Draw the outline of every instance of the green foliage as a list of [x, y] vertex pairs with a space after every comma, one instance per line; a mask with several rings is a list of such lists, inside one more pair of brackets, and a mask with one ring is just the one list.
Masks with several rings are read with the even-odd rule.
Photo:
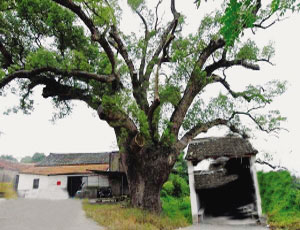
[[[232, 95], [219, 93], [218, 97], [212, 98], [206, 103], [202, 98], [198, 97], [188, 111], [188, 112], [183, 123], [183, 129], [188, 130], [196, 124], [206, 123], [218, 118], [229, 119], [235, 111], [241, 112], [246, 114], [250, 114], [248, 110], [252, 108], [263, 108], [274, 100], [278, 96], [282, 95], [286, 90], [286, 82], [282, 82], [274, 80], [266, 83], [264, 86], [258, 86], [248, 85], [244, 91], [235, 93], [233, 98]], [[282, 122], [286, 120], [286, 118], [282, 116], [278, 110], [271, 110], [263, 114], [252, 111], [251, 115], [257, 124], [261, 125], [266, 130], [275, 130], [279, 128]], [[237, 126], [242, 128], [238, 115], [236, 115], [234, 120], [231, 121]]]
[[171, 173], [167, 182], [165, 182], [161, 191], [161, 198], [163, 210], [163, 213], [169, 217], [173, 220], [185, 218], [190, 224], [192, 222], [191, 211], [190, 199], [189, 195], [190, 195], [188, 180], [187, 175], [187, 167], [186, 163], [184, 159], [184, 153], [181, 153], [178, 158], [173, 170], [176, 173]]
[[139, 126], [140, 132], [146, 139], [148, 139], [150, 138], [149, 125], [148, 121], [147, 116], [144, 111], [139, 108], [136, 103], [131, 103], [133, 104], [129, 105], [128, 110], [129, 113]]
[[32, 162], [35, 163], [39, 162], [46, 158], [45, 154], [43, 153], [35, 153], [32, 157]]
[[[225, 12], [220, 21], [222, 25], [220, 32], [226, 41], [227, 46], [233, 46], [235, 42], [239, 39], [240, 35], [243, 35], [243, 31], [248, 28], [253, 28], [256, 21], [264, 20], [268, 15], [272, 15], [276, 13], [281, 17], [285, 15], [287, 11], [292, 11], [299, 10], [300, 3], [296, 0], [283, 0], [285, 1], [277, 0], [273, 0], [270, 5], [268, 5], [266, 9], [259, 11], [255, 17], [256, 7], [257, 1], [247, 0], [243, 1], [233, 0], [229, 0]], [[199, 6], [200, 1], [196, 1]]]
[[162, 196], [163, 197], [169, 195], [169, 196], [178, 197], [176, 198], [184, 197], [189, 195], [189, 186], [186, 180], [178, 175], [174, 174], [170, 174], [169, 179], [164, 185], [161, 192]]
[[182, 152], [178, 157], [178, 158], [173, 168], [174, 172], [175, 170], [177, 174], [187, 182], [188, 185], [188, 169], [186, 160], [184, 158], [184, 152]]
[[0, 182], [0, 193], [4, 193], [4, 198], [9, 199], [13, 199], [17, 198], [17, 195], [15, 189], [14, 191], [14, 187], [12, 183], [2, 182]]
[[242, 47], [237, 54], [236, 58], [239, 59], [250, 60], [254, 61], [257, 60], [259, 52], [259, 49], [254, 41], [248, 40]]
[[169, 85], [165, 85], [163, 89], [162, 87], [159, 92], [159, 93], [161, 104], [168, 103], [168, 102], [172, 104], [173, 106], [177, 106], [178, 103], [181, 97], [181, 95], [180, 90], [178, 86]]
[[166, 146], [170, 146], [174, 144], [176, 140], [176, 139], [175, 135], [171, 132], [172, 123], [167, 120], [162, 121], [164, 122], [164, 127], [161, 137], [161, 142]]
[[46, 158], [46, 157], [44, 153], [35, 153], [32, 157], [30, 156], [26, 156], [22, 158], [20, 162], [23, 163], [36, 163], [41, 161]]
[[144, 0], [127, 0], [128, 5], [134, 10], [137, 10], [144, 2]]
[[269, 42], [269, 44], [267, 46], [263, 47], [261, 54], [262, 58], [265, 58], [266, 60], [270, 60], [271, 58], [275, 56], [275, 50], [273, 42]]
[[261, 196], [262, 200], [262, 204], [263, 212], [268, 215], [270, 224], [275, 227], [281, 228], [282, 227], [290, 229], [299, 229], [300, 225], [300, 190], [297, 188], [295, 188], [295, 181], [288, 171], [282, 171], [280, 172], [271, 172], [267, 173], [259, 172], [258, 174], [258, 178]]
[[221, 18], [221, 22], [223, 26], [220, 32], [223, 36], [226, 41], [227, 45], [228, 46], [232, 46], [243, 30], [245, 28], [253, 27], [253, 23], [255, 22], [256, 18], [253, 12], [256, 6], [255, 7], [256, 2], [255, 1], [253, 5], [253, 1], [249, 0], [243, 1], [234, 0], [230, 0], [225, 11], [225, 15]]
[[57, 56], [55, 52], [52, 52], [47, 50], [43, 48], [41, 48], [27, 56], [27, 63], [26, 67], [27, 69], [31, 69], [45, 67], [54, 67], [58, 66]]
[[177, 198], [170, 196], [165, 196], [161, 198], [162, 202], [163, 213], [173, 220], [183, 219], [184, 218], [188, 223], [192, 223], [191, 208], [190, 200], [189, 196], [188, 196], [181, 198]]
[[0, 159], [14, 162], [18, 162], [18, 160], [14, 157], [11, 155], [2, 155], [1, 154]]
[[24, 157], [19, 161], [22, 163], [32, 163], [32, 157], [30, 156], [26, 156]]

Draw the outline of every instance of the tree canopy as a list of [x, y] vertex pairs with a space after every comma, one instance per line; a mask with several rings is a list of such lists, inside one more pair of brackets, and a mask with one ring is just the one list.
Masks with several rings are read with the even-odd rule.
[[14, 157], [11, 155], [2, 155], [1, 154], [0, 159], [14, 162], [18, 162], [18, 160]]
[[41, 161], [46, 157], [44, 153], [34, 153], [32, 157], [31, 156], [27, 156], [23, 157], [20, 161], [22, 163], [36, 163]]
[[[3, 96], [14, 81], [18, 85], [11, 90], [20, 95], [20, 104], [18, 108], [29, 114], [34, 107], [32, 95], [34, 88], [41, 85], [43, 89], [42, 94], [44, 98], [52, 98], [55, 106], [59, 109], [58, 118], [69, 114], [72, 108], [70, 100], [81, 100], [98, 112], [100, 119], [104, 120], [114, 129], [122, 157], [122, 162], [128, 179], [133, 205], [158, 211], [159, 196], [157, 194], [166, 180], [179, 154], [194, 137], [216, 126], [227, 126], [231, 132], [239, 133], [245, 138], [249, 136], [249, 129], [242, 122], [244, 117], [255, 123], [259, 130], [269, 132], [278, 130], [285, 119], [277, 110], [266, 111], [267, 105], [271, 103], [275, 97], [285, 92], [286, 87], [284, 82], [272, 81], [263, 86], [249, 85], [242, 91], [235, 91], [230, 85], [226, 72], [229, 68], [240, 67], [255, 71], [260, 70], [260, 63], [272, 64], [271, 60], [275, 53], [272, 43], [266, 42], [266, 46], [259, 48], [255, 41], [242, 36], [249, 31], [253, 33], [261, 29], [267, 29], [282, 19], [287, 12], [297, 10], [299, 3], [294, 0], [279, 1], [243, 0], [222, 0], [219, 9], [199, 17], [199, 26], [196, 32], [188, 35], [181, 32], [185, 25], [185, 18], [176, 7], [176, 0], [165, 1], [159, 0], [150, 8], [149, 3], [142, 0], [128, 0], [127, 2], [142, 27], [135, 33], [128, 34], [120, 25], [122, 19], [122, 9], [118, 0], [10, 0], [0, 2], [0, 92]], [[212, 84], [221, 84], [225, 90], [209, 100], [203, 97], [204, 90]], [[159, 9], [164, 4], [168, 4], [170, 15], [166, 21]], [[201, 8], [200, 1], [196, 1], [197, 6]], [[152, 187], [151, 192], [146, 189]]]

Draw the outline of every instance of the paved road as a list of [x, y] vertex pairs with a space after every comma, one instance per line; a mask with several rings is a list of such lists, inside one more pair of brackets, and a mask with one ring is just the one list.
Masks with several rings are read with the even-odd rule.
[[55, 201], [51, 200], [40, 200], [20, 199], [15, 200], [0, 201], [0, 229], [3, 230], [83, 230], [104, 230], [90, 219], [86, 218], [81, 206], [81, 201], [72, 199]]
[[208, 224], [198, 224], [200, 225], [195, 225], [184, 228], [177, 229], [180, 230], [268, 230], [268, 228], [260, 226], [246, 225], [226, 225]]

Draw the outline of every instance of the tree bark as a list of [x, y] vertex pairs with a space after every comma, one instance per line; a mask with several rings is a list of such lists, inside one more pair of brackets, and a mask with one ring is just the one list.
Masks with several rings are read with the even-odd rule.
[[129, 186], [131, 201], [132, 206], [153, 212], [160, 213], [162, 207], [160, 199], [160, 191], [163, 185], [167, 180], [175, 161], [172, 157], [175, 153], [176, 150], [171, 148], [159, 145], [152, 145], [141, 148], [140, 151], [136, 152], [131, 151], [127, 145], [126, 151], [120, 153], [123, 167], [126, 173]]

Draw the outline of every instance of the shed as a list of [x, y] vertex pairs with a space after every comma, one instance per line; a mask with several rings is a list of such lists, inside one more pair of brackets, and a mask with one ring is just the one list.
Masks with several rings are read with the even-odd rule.
[[[254, 149], [248, 140], [235, 136], [228, 136], [224, 137], [212, 137], [196, 139], [189, 144], [186, 159], [188, 163], [189, 182], [193, 223], [199, 223], [207, 217], [217, 217], [224, 216], [235, 219], [253, 218], [258, 219], [261, 215], [261, 204], [256, 172], [254, 164], [256, 155], [258, 151]], [[204, 160], [209, 160], [209, 168], [204, 170], [197, 167], [198, 163]]]

